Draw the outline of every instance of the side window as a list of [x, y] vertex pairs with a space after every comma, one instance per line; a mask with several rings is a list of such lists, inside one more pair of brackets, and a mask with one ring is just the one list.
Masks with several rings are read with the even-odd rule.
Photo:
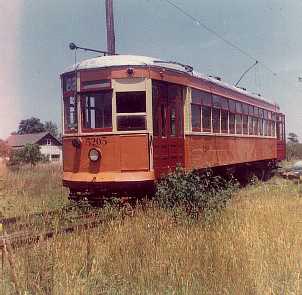
[[258, 135], [258, 118], [254, 117], [253, 118], [253, 133], [254, 135]]
[[193, 104], [191, 106], [192, 124], [192, 130], [195, 131], [201, 131], [201, 105]]
[[211, 132], [212, 130], [212, 119], [211, 121], [212, 113], [212, 94], [207, 92], [203, 92], [202, 90], [201, 104], [202, 102], [202, 131], [205, 132]]
[[231, 134], [235, 134], [235, 114], [233, 113], [229, 113], [229, 133]]
[[247, 135], [248, 133], [248, 117], [247, 115], [243, 115], [243, 134]]
[[146, 93], [143, 91], [138, 91], [136, 92], [117, 92], [116, 95], [117, 122], [117, 130], [119, 131], [146, 130]]
[[231, 100], [229, 100], [229, 133], [231, 134], [235, 134], [235, 119], [236, 105], [235, 101]]
[[211, 131], [211, 125], [212, 127], [211, 116], [212, 97], [211, 93], [195, 89], [192, 89], [192, 96], [191, 113], [191, 117], [192, 131], [212, 132]]
[[242, 115], [240, 114], [236, 114], [235, 118], [236, 120], [236, 134], [242, 134]]
[[276, 137], [276, 122], [274, 121], [272, 121], [272, 136], [275, 137]]
[[253, 135], [253, 130], [254, 132], [253, 125], [253, 117], [252, 116], [248, 116], [248, 125], [249, 133], [248, 131], [249, 135]]
[[263, 129], [264, 121], [263, 123], [264, 119], [263, 121], [264, 114], [264, 110], [260, 108], [259, 109], [259, 123], [258, 121], [259, 135], [262, 136], [263, 136]]
[[259, 132], [260, 136], [263, 136], [263, 119], [260, 118], [259, 121]]
[[236, 102], [236, 117], [235, 115], [236, 123], [236, 134], [242, 134], [242, 103], [238, 102]]
[[77, 105], [76, 98], [73, 96], [67, 96], [69, 97], [64, 97], [64, 130], [68, 132], [75, 131], [77, 130]]
[[228, 133], [228, 112], [227, 110], [223, 110], [222, 108], [221, 113], [221, 132], [224, 133]]
[[90, 94], [84, 95], [82, 99], [83, 129], [109, 129], [111, 132], [112, 124], [112, 92], [99, 92], [101, 93]]
[[207, 132], [211, 132], [211, 107], [206, 106], [202, 106], [202, 131]]
[[212, 111], [212, 119], [213, 133], [220, 133], [220, 109], [216, 108], [213, 108]]

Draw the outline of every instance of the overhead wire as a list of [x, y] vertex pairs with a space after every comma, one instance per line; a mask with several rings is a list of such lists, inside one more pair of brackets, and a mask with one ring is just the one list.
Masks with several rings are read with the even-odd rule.
[[184, 9], [170, 0], [162, 0], [170, 5], [187, 17], [194, 21], [194, 23], [203, 28], [210, 33], [214, 35], [225, 43], [227, 44], [234, 49], [235, 49], [247, 57], [256, 62], [257, 61], [264, 68], [268, 71], [274, 76], [277, 76], [277, 72], [276, 74], [270, 67], [260, 60], [252, 55], [248, 52], [237, 45], [231, 41], [227, 39], [216, 31], [201, 21], [201, 20], [194, 16]]

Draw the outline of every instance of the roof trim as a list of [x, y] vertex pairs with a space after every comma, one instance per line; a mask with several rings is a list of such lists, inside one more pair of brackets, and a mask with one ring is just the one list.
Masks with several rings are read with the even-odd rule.
[[147, 67], [165, 69], [189, 75], [190, 76], [207, 81], [208, 82], [243, 95], [250, 97], [258, 101], [267, 103], [278, 108], [279, 106], [277, 103], [269, 99], [265, 98], [259, 96], [227, 83], [205, 75], [196, 71], [188, 70], [188, 66], [180, 63], [172, 62], [167, 62], [157, 58], [149, 57], [145, 56], [129, 55], [114, 55], [112, 56], [102, 56], [90, 59], [84, 60], [66, 69], [61, 75], [72, 72], [76, 70], [82, 70], [97, 69], [101, 68], [105, 69], [110, 68], [125, 66], [130, 66]]

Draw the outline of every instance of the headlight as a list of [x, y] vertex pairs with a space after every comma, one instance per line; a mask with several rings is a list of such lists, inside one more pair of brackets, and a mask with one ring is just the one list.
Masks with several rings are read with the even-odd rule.
[[89, 159], [93, 162], [95, 162], [99, 160], [100, 158], [100, 153], [99, 151], [95, 149], [91, 149], [89, 152]]

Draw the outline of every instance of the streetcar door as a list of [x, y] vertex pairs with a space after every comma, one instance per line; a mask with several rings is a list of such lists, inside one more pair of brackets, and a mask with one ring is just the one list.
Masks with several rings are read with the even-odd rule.
[[183, 166], [184, 164], [184, 152], [183, 111], [184, 107], [182, 93], [182, 87], [180, 86], [168, 83], [153, 81], [153, 160], [153, 164], [156, 176], [158, 177], [169, 172], [174, 170], [178, 165]]

